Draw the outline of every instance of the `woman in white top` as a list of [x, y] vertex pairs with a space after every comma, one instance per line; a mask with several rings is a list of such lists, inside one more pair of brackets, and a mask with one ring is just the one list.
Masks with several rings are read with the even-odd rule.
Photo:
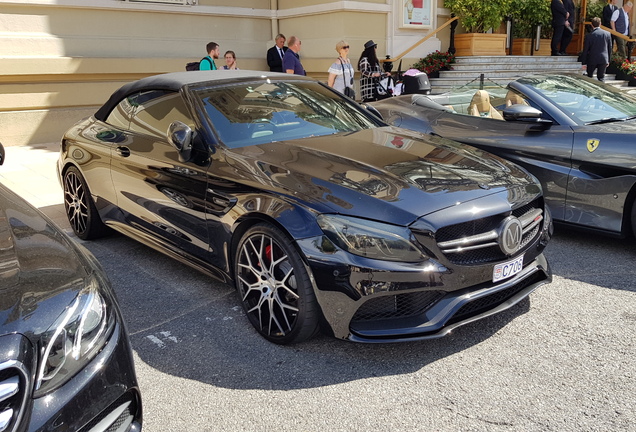
[[355, 100], [354, 77], [354, 70], [348, 57], [350, 47], [346, 42], [341, 40], [336, 45], [336, 50], [339, 54], [338, 59], [329, 67], [328, 85], [331, 87]]

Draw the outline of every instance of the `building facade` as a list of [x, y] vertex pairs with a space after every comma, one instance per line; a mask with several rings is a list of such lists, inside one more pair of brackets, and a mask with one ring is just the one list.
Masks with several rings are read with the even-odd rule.
[[[219, 42], [222, 56], [227, 49], [237, 53], [237, 64], [241, 69], [268, 70], [265, 59], [266, 50], [273, 45], [275, 34], [295, 35], [302, 40], [301, 58], [308, 74], [318, 79], [326, 80], [328, 67], [336, 57], [335, 43], [343, 39], [351, 45], [351, 59], [356, 62], [367, 40], [372, 39], [378, 44], [378, 56], [398, 56], [446, 21], [449, 13], [441, 7], [443, 0], [379, 0], [323, 2], [314, 0], [40, 0], [22, 1], [0, 0], [0, 60], [2, 67], [0, 78], [0, 140], [5, 146], [34, 144], [57, 141], [68, 127], [78, 120], [93, 113], [116, 88], [129, 81], [150, 75], [184, 70], [186, 62], [199, 60], [206, 54], [205, 45], [211, 41]], [[403, 69], [431, 51], [448, 49], [450, 31], [445, 29], [411, 51], [403, 60]], [[222, 57], [216, 64], [225, 64]]]

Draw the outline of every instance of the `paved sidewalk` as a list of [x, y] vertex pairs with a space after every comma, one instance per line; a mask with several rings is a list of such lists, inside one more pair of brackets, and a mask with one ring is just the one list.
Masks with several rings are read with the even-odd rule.
[[47, 144], [5, 147], [6, 157], [4, 164], [0, 166], [0, 182], [11, 189], [47, 215], [60, 227], [67, 232], [71, 231], [66, 217], [63, 205], [63, 192], [56, 175], [56, 165], [59, 154], [59, 148], [60, 144], [56, 142]]

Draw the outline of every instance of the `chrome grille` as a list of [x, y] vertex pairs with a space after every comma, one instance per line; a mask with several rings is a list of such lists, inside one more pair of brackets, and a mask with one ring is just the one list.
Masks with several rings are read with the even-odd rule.
[[27, 382], [27, 378], [20, 363], [14, 361], [11, 361], [0, 364], [0, 432], [8, 432], [16, 429], [20, 420], [25, 401]]
[[[509, 258], [502, 252], [498, 242], [500, 235], [499, 228], [502, 222], [510, 214], [502, 214], [441, 228], [436, 234], [437, 244], [442, 253], [453, 263], [463, 265], [473, 265], [503, 260]], [[537, 200], [512, 211], [512, 215], [518, 218], [523, 228], [520, 251], [538, 235], [543, 219], [543, 211]]]

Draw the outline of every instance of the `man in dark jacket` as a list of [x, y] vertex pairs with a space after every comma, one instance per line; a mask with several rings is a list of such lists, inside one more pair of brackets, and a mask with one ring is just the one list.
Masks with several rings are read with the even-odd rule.
[[[551, 0], [552, 21], [553, 33], [551, 44], [551, 55], [554, 56], [565, 55], [565, 50], [572, 37], [572, 28], [570, 27], [571, 23], [569, 22], [570, 14], [567, 9], [572, 2], [572, 11], [573, 9], [573, 5], [572, 0]], [[570, 30], [566, 29], [567, 26]]]
[[[616, 4], [618, 0], [608, 0], [608, 4], [604, 7], [602, 11], [601, 24], [607, 28], [611, 28], [611, 18], [613, 14], [618, 8]], [[614, 35], [611, 35], [612, 43], [614, 43], [616, 38]]]
[[612, 46], [611, 36], [609, 32], [600, 28], [601, 19], [595, 16], [591, 21], [593, 30], [585, 36], [584, 47], [581, 56], [581, 62], [586, 65], [588, 77], [593, 77], [594, 71], [597, 70], [597, 79], [603, 83], [606, 69], [609, 64]]
[[286, 37], [282, 34], [278, 34], [275, 39], [275, 46], [271, 47], [267, 52], [267, 63], [270, 68], [270, 71], [275, 72], [283, 72], [283, 63], [282, 63], [284, 55], [288, 48], [284, 45], [286, 41]]
[[604, 7], [602, 11], [601, 24], [606, 27], [611, 28], [611, 19], [613, 12], [617, 10], [619, 8], [616, 6], [617, 0], [609, 0], [607, 5], [605, 6]]

